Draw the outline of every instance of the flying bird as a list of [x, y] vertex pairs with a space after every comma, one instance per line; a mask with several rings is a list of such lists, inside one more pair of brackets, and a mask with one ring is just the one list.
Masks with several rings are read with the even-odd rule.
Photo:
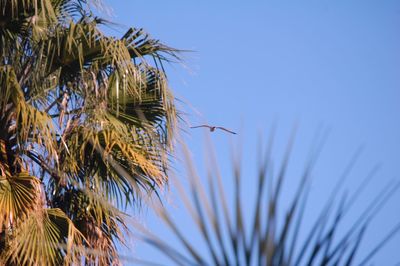
[[215, 126], [204, 125], [200, 125], [198, 126], [194, 126], [190, 128], [200, 128], [202, 127], [209, 128], [210, 132], [214, 132], [216, 129], [220, 129], [230, 133], [233, 134], [238, 134], [234, 132], [223, 127]]

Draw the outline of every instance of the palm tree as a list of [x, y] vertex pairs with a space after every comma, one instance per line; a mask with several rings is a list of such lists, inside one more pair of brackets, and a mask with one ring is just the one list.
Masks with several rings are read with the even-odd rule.
[[10, 265], [58, 265], [65, 264], [110, 265], [119, 263], [116, 244], [124, 241], [125, 220], [124, 209], [140, 201], [145, 194], [159, 191], [168, 180], [166, 173], [177, 117], [174, 102], [162, 65], [163, 61], [176, 58], [174, 50], [149, 37], [143, 30], [131, 28], [121, 38], [109, 37], [103, 34], [99, 28], [106, 21], [94, 15], [93, 6], [98, 5], [99, 1], [71, 0], [0, 0], [0, 7], [0, 245], [0, 263]]
[[[170, 231], [168, 242], [162, 233], [154, 234], [136, 222], [137, 235], [147, 243], [152, 251], [157, 251], [163, 255], [163, 264], [170, 265], [325, 265], [369, 265], [375, 254], [395, 235], [400, 232], [400, 222], [390, 230], [382, 230], [385, 235], [363, 258], [356, 255], [370, 222], [382, 207], [398, 190], [400, 186], [399, 181], [390, 183], [367, 203], [359, 216], [343, 228], [343, 220], [352, 211], [355, 203], [372, 178], [377, 174], [378, 166], [373, 167], [370, 173], [360, 184], [353, 194], [347, 195], [343, 185], [360, 152], [356, 152], [343, 174], [336, 182], [330, 194], [320, 201], [326, 203], [316, 217], [308, 216], [309, 226], [304, 226], [305, 214], [310, 215], [307, 211], [307, 202], [309, 197], [313, 169], [325, 139], [320, 137], [308, 157], [308, 162], [299, 176], [299, 182], [292, 195], [283, 195], [283, 188], [287, 175], [293, 142], [293, 136], [288, 143], [281, 165], [274, 168], [272, 150], [274, 136], [273, 132], [266, 149], [259, 151], [259, 166], [256, 177], [244, 176], [240, 168], [241, 157], [236, 157], [233, 164], [233, 192], [226, 194], [227, 183], [223, 183], [212, 148], [209, 148], [210, 167], [207, 171], [207, 179], [200, 180], [190, 159], [189, 153], [184, 146], [184, 156], [187, 163], [189, 187], [179, 187], [179, 199], [183, 202], [189, 216], [186, 220], [191, 222], [192, 226], [184, 225], [173, 218], [174, 214], [163, 205], [155, 210], [164, 226], [160, 231]], [[151, 251], [152, 257], [141, 255], [142, 265], [157, 265]], [[244, 183], [251, 183], [252, 190], [243, 190]], [[197, 241], [189, 240], [196, 232], [200, 236]], [[282, 197], [287, 202], [286, 206], [282, 201]], [[175, 237], [175, 241], [171, 240], [171, 235]]]

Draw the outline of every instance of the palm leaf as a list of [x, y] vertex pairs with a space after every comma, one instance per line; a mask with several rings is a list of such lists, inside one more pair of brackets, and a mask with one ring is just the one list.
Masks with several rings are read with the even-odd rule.
[[[341, 194], [339, 187], [335, 188], [331, 197], [304, 239], [298, 237], [301, 230], [309, 194], [312, 171], [325, 139], [320, 139], [311, 151], [308, 162], [305, 166], [297, 189], [289, 206], [284, 211], [280, 205], [279, 196], [286, 177], [293, 139], [289, 141], [280, 170], [276, 176], [271, 175], [271, 156], [272, 136], [265, 156], [258, 159], [261, 162], [256, 180], [254, 213], [251, 217], [243, 211], [242, 206], [248, 198], [241, 197], [241, 176], [238, 158], [234, 166], [234, 188], [233, 209], [229, 210], [220, 176], [216, 168], [209, 170], [208, 178], [209, 190], [206, 194], [188, 156], [188, 152], [185, 152], [188, 163], [190, 186], [187, 192], [181, 189], [180, 196], [188, 211], [204, 242], [205, 250], [200, 250], [185, 237], [193, 232], [181, 227], [171, 217], [165, 206], [161, 206], [159, 212], [161, 219], [177, 238], [178, 243], [164, 242], [161, 236], [156, 236], [139, 227], [139, 232], [145, 241], [177, 265], [343, 265], [352, 265], [360, 261], [356, 255], [361, 242], [366, 233], [370, 221], [399, 188], [400, 184], [390, 184], [377, 194], [361, 215], [345, 233], [339, 232], [338, 228], [359, 194], [351, 195], [350, 202], [344, 192], [341, 198], [337, 199], [336, 195]], [[369, 262], [380, 248], [399, 230], [398, 226], [360, 262], [364, 265]], [[375, 172], [375, 168], [355, 192], [361, 192]], [[355, 162], [353, 158], [339, 182], [342, 182]], [[265, 189], [270, 179], [269, 190]], [[191, 196], [191, 201], [187, 196], [188, 191]], [[285, 219], [280, 221], [281, 213]]]
[[9, 177], [4, 176], [0, 178], [0, 227], [3, 231], [6, 228], [13, 228], [15, 222], [23, 220], [33, 211], [37, 208], [40, 193], [39, 186], [39, 180], [35, 177], [31, 176], [26, 173], [21, 173], [15, 176]]
[[80, 262], [80, 256], [84, 255], [81, 247], [86, 239], [83, 236], [75, 227], [69, 218], [59, 209], [42, 209], [31, 214], [18, 228], [13, 239], [10, 244], [6, 257], [6, 261], [13, 262], [19, 265], [54, 265], [61, 264], [64, 256], [64, 262]]

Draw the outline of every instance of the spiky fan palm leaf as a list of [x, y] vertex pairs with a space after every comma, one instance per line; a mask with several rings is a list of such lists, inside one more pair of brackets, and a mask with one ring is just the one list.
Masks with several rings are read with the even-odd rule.
[[[92, 4], [97, 5], [100, 1], [66, 0], [0, 0], [0, 180], [1, 228], [2, 236], [0, 248], [1, 262], [11, 264], [55, 264], [72, 262], [79, 257], [88, 265], [118, 263], [116, 243], [124, 240], [124, 209], [139, 201], [143, 193], [156, 192], [164, 186], [168, 180], [166, 173], [168, 158], [172, 149], [173, 138], [177, 115], [172, 94], [168, 86], [161, 62], [175, 56], [176, 51], [153, 39], [141, 29], [130, 28], [121, 38], [104, 35], [98, 28], [105, 20], [92, 15]], [[83, 248], [70, 249], [75, 238]], [[88, 254], [84, 248], [100, 251]], [[22, 234], [27, 234], [28, 241], [23, 241]], [[29, 232], [27, 224], [36, 229]], [[76, 237], [67, 232], [75, 232]], [[63, 243], [70, 248], [62, 248]]]
[[[399, 187], [399, 183], [389, 184], [368, 204], [362, 213], [344, 233], [338, 232], [345, 216], [377, 169], [373, 169], [370, 174], [353, 195], [346, 197], [346, 192], [340, 197], [344, 179], [348, 173], [339, 178], [330, 196], [327, 196], [325, 206], [316, 218], [309, 231], [300, 238], [299, 233], [305, 230], [302, 225], [309, 195], [312, 170], [321, 147], [314, 150], [300, 177], [300, 181], [292, 198], [286, 208], [279, 200], [284, 182], [287, 177], [287, 172], [293, 141], [289, 141], [285, 155], [277, 173], [273, 176], [272, 167], [271, 151], [273, 140], [272, 136], [266, 151], [259, 154], [267, 154], [260, 158], [260, 163], [253, 187], [254, 193], [244, 195], [242, 190], [243, 178], [240, 167], [240, 157], [234, 161], [233, 198], [227, 196], [215, 159], [211, 159], [213, 168], [208, 169], [207, 193], [189, 158], [189, 152], [185, 149], [185, 156], [188, 166], [189, 188], [180, 188], [179, 195], [190, 215], [193, 225], [182, 227], [179, 222], [174, 220], [170, 210], [163, 206], [158, 209], [158, 213], [166, 227], [175, 236], [177, 241], [165, 241], [162, 235], [155, 235], [141, 226], [137, 226], [139, 235], [152, 247], [165, 256], [167, 265], [366, 265], [380, 248], [394, 235], [400, 231], [400, 223], [361, 260], [355, 261], [356, 254], [370, 221]], [[198, 232], [204, 245], [190, 241], [188, 235], [193, 235], [194, 231]], [[253, 214], [243, 210], [243, 206], [248, 206], [254, 196]], [[151, 258], [146, 263], [152, 266]], [[347, 169], [355, 163], [353, 159]], [[214, 158], [211, 151], [209, 158]], [[250, 180], [247, 176], [245, 183]]]

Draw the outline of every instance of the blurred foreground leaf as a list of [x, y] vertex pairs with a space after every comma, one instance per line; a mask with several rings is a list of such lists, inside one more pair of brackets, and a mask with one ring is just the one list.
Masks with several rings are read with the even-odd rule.
[[[172, 213], [162, 205], [157, 212], [166, 226], [176, 236], [177, 242], [168, 241], [160, 235], [155, 235], [142, 227], [138, 226], [141, 235], [145, 241], [168, 258], [166, 265], [330, 265], [366, 265], [373, 257], [400, 229], [400, 223], [395, 227], [363, 258], [355, 259], [357, 251], [367, 231], [368, 225], [382, 207], [399, 188], [399, 183], [390, 183], [382, 190], [377, 192], [370, 202], [363, 205], [365, 208], [359, 217], [350, 223], [343, 233], [343, 221], [372, 177], [376, 174], [377, 167], [366, 177], [353, 194], [347, 195], [343, 190], [343, 184], [360, 153], [357, 152], [346, 168], [343, 174], [337, 181], [330, 194], [320, 200], [326, 202], [306, 233], [304, 225], [304, 216], [311, 205], [307, 202], [309, 197], [312, 171], [320, 152], [324, 139], [315, 145], [302, 172], [295, 193], [291, 195], [285, 195], [284, 200], [291, 199], [285, 206], [280, 201], [284, 181], [288, 178], [287, 173], [294, 140], [294, 133], [289, 141], [281, 164], [276, 174], [272, 172], [273, 166], [271, 152], [274, 141], [272, 135], [265, 150], [260, 150], [258, 171], [256, 179], [244, 178], [240, 168], [240, 157], [233, 162], [234, 171], [233, 182], [233, 198], [226, 197], [226, 184], [223, 184], [215, 159], [211, 159], [213, 167], [208, 170], [207, 181], [202, 182], [195, 171], [189, 156], [189, 152], [184, 147], [189, 179], [189, 188], [181, 189], [179, 195], [191, 217], [194, 226], [183, 228], [172, 217]], [[197, 228], [205, 245], [190, 242], [188, 236], [193, 234], [194, 228]], [[243, 183], [254, 179], [253, 189], [254, 193], [243, 195]], [[247, 208], [254, 197], [253, 215], [249, 216], [243, 207]], [[216, 158], [210, 150], [208, 158]], [[205, 250], [198, 246], [206, 246]], [[208, 188], [206, 193], [204, 186]]]

